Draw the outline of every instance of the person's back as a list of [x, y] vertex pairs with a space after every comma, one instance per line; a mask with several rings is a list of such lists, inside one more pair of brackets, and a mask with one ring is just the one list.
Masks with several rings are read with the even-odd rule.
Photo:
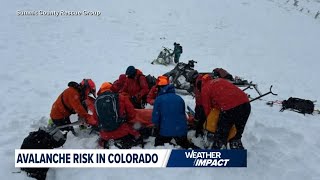
[[183, 50], [181, 45], [175, 42], [174, 43], [174, 49], [171, 55], [174, 55], [174, 62], [177, 63], [179, 62], [180, 56], [182, 54]]
[[[99, 125], [102, 130], [111, 131], [112, 131], [116, 129], [123, 123], [130, 120], [134, 119], [135, 115], [135, 111], [132, 104], [129, 99], [129, 97], [124, 95], [120, 93], [116, 93], [112, 91], [112, 86], [110, 83], [107, 82], [103, 83], [98, 92], [98, 96], [95, 102], [96, 114], [99, 121]], [[116, 123], [118, 124], [113, 124]]]
[[154, 124], [160, 128], [160, 135], [163, 136], [178, 137], [187, 135], [187, 121], [185, 111], [185, 104], [183, 99], [179, 96], [175, 94], [174, 86], [172, 84], [167, 86], [166, 86], [161, 89], [159, 94], [155, 101], [152, 120]]
[[[93, 119], [93, 117], [87, 113], [85, 109], [82, 104], [82, 101], [86, 99], [90, 93], [94, 95], [95, 97], [95, 86], [94, 82], [90, 79], [85, 79], [79, 84], [73, 81], [68, 83], [69, 87], [62, 92], [58, 97], [54, 103], [53, 103], [50, 114], [50, 118], [51, 118], [53, 123], [57, 126], [59, 126], [71, 123], [69, 118], [71, 114], [78, 114], [79, 117], [85, 119], [87, 123], [91, 123]], [[73, 130], [72, 126], [64, 129], [68, 130]]]
[[178, 46], [178, 51], [181, 55], [183, 53], [183, 49], [181, 45], [179, 43]]
[[[118, 140], [127, 137], [127, 140], [132, 140], [140, 136], [139, 132], [133, 129], [127, 122], [134, 119], [136, 113], [133, 106], [130, 101], [128, 96], [123, 95], [120, 93], [116, 93], [112, 92], [112, 85], [107, 82], [102, 84], [99, 90], [98, 96], [95, 103], [95, 107], [96, 111], [94, 112], [94, 116], [98, 119], [100, 132], [99, 133], [101, 138], [100, 142], [102, 146], [105, 146], [105, 142], [111, 139]], [[126, 145], [130, 146], [129, 144]]]
[[[224, 79], [220, 78], [216, 79], [213, 79], [206, 83], [202, 83], [201, 101], [206, 113], [206, 115], [208, 115], [212, 107], [216, 107], [224, 111], [231, 109], [239, 105], [240, 105], [250, 101], [249, 100], [247, 96], [241, 89], [234, 85], [230, 82]], [[210, 104], [213, 102], [215, 104]], [[211, 100], [213, 99], [214, 101]]]
[[79, 91], [72, 87], [69, 87], [62, 92], [53, 104], [52, 107], [50, 114], [50, 117], [53, 119], [62, 119], [76, 113], [75, 109], [77, 109], [79, 116], [85, 117], [87, 113], [81, 104], [81, 100], [80, 93]]
[[235, 125], [236, 129], [236, 133], [234, 137], [229, 140], [229, 145], [231, 149], [244, 149], [241, 139], [248, 119], [251, 111], [251, 108], [249, 100], [246, 94], [239, 88], [227, 80], [220, 78], [206, 81], [205, 75], [202, 81], [202, 88], [201, 92], [202, 104], [204, 108], [206, 115], [208, 116], [212, 108], [217, 108], [220, 112], [217, 129], [213, 138], [212, 149], [219, 149], [223, 148], [227, 146], [228, 139], [228, 135], [232, 126]]

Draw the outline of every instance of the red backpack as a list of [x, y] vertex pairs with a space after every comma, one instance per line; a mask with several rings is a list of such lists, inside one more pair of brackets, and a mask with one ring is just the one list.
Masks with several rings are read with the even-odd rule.
[[227, 79], [231, 81], [235, 80], [234, 79], [233, 76], [224, 69], [222, 68], [216, 68], [212, 71], [214, 76], [217, 77]]

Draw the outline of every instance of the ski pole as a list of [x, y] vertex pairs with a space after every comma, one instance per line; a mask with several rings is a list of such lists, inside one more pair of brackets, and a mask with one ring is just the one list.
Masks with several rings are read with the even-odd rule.
[[268, 92], [257, 97], [249, 101], [252, 102], [265, 96], [269, 94], [271, 94], [276, 96], [279, 95], [272, 92], [272, 87], [273, 87], [271, 84], [270, 88], [269, 92]]

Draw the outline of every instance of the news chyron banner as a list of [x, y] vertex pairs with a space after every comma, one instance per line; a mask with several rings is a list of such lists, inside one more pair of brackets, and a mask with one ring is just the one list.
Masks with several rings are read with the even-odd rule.
[[50, 167], [59, 168], [97, 168], [108, 167], [117, 168], [130, 167], [141, 168], [178, 167], [247, 167], [247, 150], [222, 150], [218, 151], [214, 150], [182, 150], [160, 149], [105, 149], [55, 149], [49, 150], [27, 149], [15, 149], [15, 167], [32, 168], [52, 168]]

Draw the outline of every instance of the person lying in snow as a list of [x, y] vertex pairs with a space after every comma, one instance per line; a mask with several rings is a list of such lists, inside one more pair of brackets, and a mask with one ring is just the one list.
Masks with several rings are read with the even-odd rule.
[[233, 84], [227, 80], [221, 78], [213, 79], [208, 75], [204, 75], [202, 78], [201, 96], [201, 100], [204, 111], [207, 117], [213, 108], [217, 108], [220, 112], [217, 129], [213, 138], [213, 144], [212, 149], [220, 149], [226, 147], [228, 135], [232, 126], [235, 125], [237, 131], [235, 136], [229, 141], [231, 149], [244, 149], [243, 145], [241, 141], [242, 135], [247, 121], [251, 112], [251, 108], [249, 100], [247, 96], [243, 91]]

